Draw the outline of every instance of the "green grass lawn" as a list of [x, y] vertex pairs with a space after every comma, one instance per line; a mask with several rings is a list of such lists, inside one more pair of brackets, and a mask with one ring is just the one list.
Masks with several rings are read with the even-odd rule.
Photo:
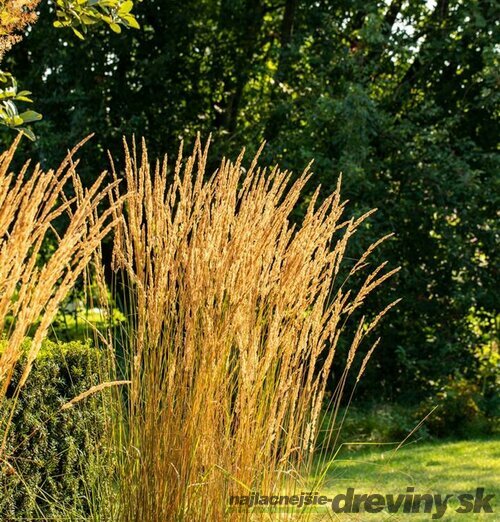
[[97, 309], [81, 309], [77, 314], [71, 313], [64, 314], [60, 312], [53, 323], [49, 332], [49, 336], [52, 340], [61, 341], [70, 341], [75, 340], [84, 341], [87, 339], [94, 339], [94, 334], [95, 330], [103, 332], [112, 325], [117, 326], [125, 319], [122, 313], [116, 309], [113, 310], [113, 318], [111, 322], [104, 312]]
[[[484, 487], [487, 494], [496, 494], [491, 503], [494, 514], [456, 514], [455, 509], [460, 505], [456, 498], [450, 500], [445, 514], [440, 520], [463, 522], [470, 520], [483, 520], [500, 521], [500, 437], [491, 439], [417, 443], [409, 444], [396, 451], [385, 446], [370, 446], [358, 451], [353, 451], [346, 447], [342, 448], [327, 474], [323, 484], [319, 489], [321, 494], [331, 497], [339, 493], [344, 493], [348, 487], [355, 488], [355, 493], [367, 493], [394, 494], [405, 493], [407, 487], [415, 487], [415, 493], [448, 494], [474, 493], [477, 487]], [[330, 511], [316, 520], [364, 520], [377, 522], [383, 520], [410, 520], [416, 522], [432, 519], [432, 514], [407, 514], [401, 513], [391, 514], [386, 511], [376, 514], [363, 513], [357, 514], [334, 514]]]

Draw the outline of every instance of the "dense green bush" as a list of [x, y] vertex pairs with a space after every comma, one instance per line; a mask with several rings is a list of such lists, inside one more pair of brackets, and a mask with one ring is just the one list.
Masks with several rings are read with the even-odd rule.
[[[367, 411], [359, 410], [355, 410], [352, 415], [349, 411], [344, 424], [344, 432], [341, 438], [347, 442], [356, 441], [383, 442], [393, 442], [398, 443], [402, 441], [413, 431], [417, 424], [413, 414], [414, 410], [410, 408], [400, 405], [384, 404], [374, 406]], [[425, 428], [421, 428], [414, 435], [419, 438], [428, 438], [428, 434]]]
[[[400, 443], [411, 434], [411, 440], [425, 440], [435, 438], [470, 438], [488, 435], [498, 430], [500, 400], [497, 393], [485, 394], [479, 385], [463, 378], [450, 379], [433, 394], [419, 404], [377, 403], [354, 406], [340, 410], [336, 427], [340, 426], [339, 421], [343, 418], [342, 427], [337, 442], [356, 447], [356, 443]], [[328, 428], [331, 418], [325, 417], [319, 436], [319, 446], [332, 450], [337, 437], [336, 431], [329, 437]]]
[[3, 415], [13, 409], [12, 425], [8, 433], [5, 457], [8, 463], [0, 467], [0, 520], [64, 518], [70, 520], [77, 520], [87, 515], [91, 510], [90, 491], [97, 476], [97, 454], [104, 428], [104, 408], [102, 395], [87, 398], [70, 409], [60, 412], [61, 406], [100, 381], [100, 371], [103, 367], [99, 350], [78, 342], [56, 343], [46, 340], [32, 371], [16, 402], [12, 395], [20, 375], [20, 366], [15, 374], [6, 398], [1, 406]]
[[[382, 403], [378, 404], [364, 404], [360, 406], [350, 406], [347, 411], [342, 409], [337, 420], [337, 428], [339, 424], [339, 420], [343, 418], [342, 427], [338, 439], [338, 443], [343, 443], [355, 447], [360, 443], [398, 443], [404, 440], [413, 430], [417, 424], [415, 417], [415, 409], [396, 404]], [[321, 447], [332, 450], [337, 436], [336, 431], [329, 437], [327, 428], [330, 419], [326, 417], [323, 421], [323, 427], [320, 432], [318, 442]], [[421, 439], [427, 439], [429, 435], [425, 426], [419, 429], [415, 436]]]
[[426, 416], [434, 407], [438, 406], [427, 419], [426, 424], [428, 430], [431, 435], [437, 437], [453, 437], [468, 438], [491, 433], [495, 428], [498, 412], [498, 401], [495, 394], [491, 397], [485, 396], [477, 384], [464, 378], [451, 379], [437, 392], [436, 396], [424, 401], [418, 410], [417, 415]]

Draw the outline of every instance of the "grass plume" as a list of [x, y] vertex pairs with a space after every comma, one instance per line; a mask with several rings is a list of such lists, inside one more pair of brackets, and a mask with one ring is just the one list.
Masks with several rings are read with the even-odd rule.
[[[308, 168], [295, 182], [289, 172], [259, 168], [257, 156], [247, 171], [242, 166], [243, 152], [234, 163], [224, 159], [214, 174], [206, 173], [208, 147], [197, 141], [192, 154], [184, 158], [181, 151], [172, 169], [166, 159], [151, 166], [146, 149], [126, 148], [125, 178], [126, 204], [118, 213], [114, 253], [115, 268], [126, 273], [130, 322], [126, 340], [128, 409], [120, 433], [123, 450], [120, 468], [118, 511], [112, 517], [119, 521], [214, 520], [242, 519], [248, 515], [227, 512], [229, 494], [244, 490], [277, 493], [287, 477], [311, 465], [325, 397], [325, 390], [341, 335], [346, 335], [345, 325], [370, 293], [393, 274], [383, 264], [366, 273], [358, 291], [350, 290], [342, 265], [348, 242], [370, 212], [357, 219], [345, 218], [339, 182], [336, 191], [319, 204], [317, 190], [300, 225], [292, 225], [290, 217], [310, 176]], [[337, 384], [336, 397], [340, 396], [363, 339], [372, 326], [360, 320]], [[366, 272], [371, 247], [351, 272]], [[363, 360], [361, 374], [369, 359]]]
[[[22, 356], [22, 343], [31, 328], [33, 339], [25, 359], [23, 371], [16, 394], [25, 383], [43, 341], [60, 305], [88, 264], [103, 238], [114, 227], [116, 210], [111, 204], [104, 212], [98, 213], [98, 206], [111, 195], [117, 182], [104, 186], [105, 173], [101, 174], [89, 189], [84, 189], [76, 172], [77, 165], [72, 158], [81, 144], [71, 151], [58, 169], [45, 172], [37, 164], [28, 175], [29, 162], [17, 176], [9, 170], [19, 139], [14, 144], [0, 156], [0, 328], [7, 340], [7, 345], [0, 355], [0, 402], [9, 384], [14, 368]], [[55, 220], [64, 214], [68, 217], [63, 232], [58, 233], [55, 228]], [[44, 260], [42, 250], [50, 235], [52, 246], [51, 256]], [[3, 411], [0, 419], [3, 424], [5, 441], [9, 419], [7, 412]], [[73, 184], [74, 196], [68, 199], [63, 192], [69, 183]], [[122, 200], [117, 200], [113, 205], [120, 205]]]

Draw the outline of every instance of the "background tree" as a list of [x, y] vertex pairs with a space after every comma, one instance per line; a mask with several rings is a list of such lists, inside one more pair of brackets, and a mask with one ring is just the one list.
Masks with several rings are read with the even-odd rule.
[[[122, 27], [140, 28], [132, 12], [133, 4], [132, 0], [57, 0], [55, 9], [56, 19], [53, 27], [71, 28], [74, 34], [82, 40], [90, 27], [101, 24], [107, 24], [116, 33], [120, 33]], [[0, 124], [19, 131], [34, 141], [35, 136], [28, 124], [41, 120], [41, 114], [31, 110], [19, 112], [17, 104], [25, 102], [32, 103], [30, 91], [19, 91], [15, 77], [11, 74], [0, 70]], [[15, 44], [21, 40], [21, 33], [36, 22], [38, 15], [36, 9], [41, 0], [0, 0], [0, 64], [5, 54]]]
[[[25, 86], [38, 94], [37, 106], [46, 118], [36, 126], [41, 139], [27, 148], [44, 164], [57, 164], [67, 147], [92, 131], [96, 133], [84, 166], [89, 183], [106, 163], [106, 149], [119, 156], [122, 134], [146, 135], [152, 154], [172, 150], [180, 137], [191, 139], [197, 131], [215, 134], [215, 147], [229, 156], [245, 144], [252, 149], [267, 138], [264, 160], [300, 171], [311, 158], [315, 158], [313, 188], [320, 182], [327, 194], [342, 171], [345, 193], [359, 213], [376, 206], [379, 210], [359, 238], [351, 254], [353, 260], [372, 239], [396, 230], [396, 235], [380, 253], [392, 266], [403, 265], [392, 292], [405, 299], [382, 326], [382, 342], [363, 385], [366, 394], [417, 398], [450, 374], [474, 375], [479, 365], [477, 350], [498, 313], [495, 289], [498, 277], [496, 212], [498, 208], [499, 8], [495, 0], [379, 1], [225, 0], [148, 0], [137, 5], [137, 19], [142, 29], [111, 38], [101, 27], [92, 28], [92, 36], [79, 43], [70, 33], [52, 30], [56, 5], [43, 2], [37, 29], [5, 59]], [[373, 310], [380, 309], [380, 303], [373, 301]]]

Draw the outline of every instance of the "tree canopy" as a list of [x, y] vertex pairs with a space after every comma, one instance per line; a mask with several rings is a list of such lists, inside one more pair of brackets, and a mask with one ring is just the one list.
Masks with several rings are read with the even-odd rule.
[[[475, 372], [479, 364], [478, 352], [486, 332], [495, 326], [498, 312], [494, 286], [498, 282], [497, 229], [499, 182], [498, 132], [499, 110], [499, 4], [494, 0], [390, 0], [351, 0], [306, 2], [299, 0], [149, 0], [136, 5], [134, 21], [128, 19], [130, 2], [119, 2], [124, 25], [142, 29], [112, 36], [101, 26], [93, 24], [99, 16], [116, 32], [121, 28], [103, 14], [81, 14], [80, 19], [59, 14], [69, 0], [41, 3], [37, 27], [3, 59], [24, 88], [37, 94], [37, 108], [45, 117], [37, 126], [38, 141], [23, 145], [44, 164], [55, 165], [70, 145], [92, 132], [96, 133], [84, 166], [89, 183], [104, 168], [107, 150], [120, 151], [122, 135], [146, 136], [152, 153], [174, 150], [180, 137], [190, 141], [197, 132], [213, 134], [216, 150], [230, 156], [245, 145], [253, 152], [265, 139], [264, 159], [298, 171], [315, 157], [311, 192], [320, 182], [326, 195], [343, 173], [344, 192], [358, 214], [376, 206], [379, 210], [359, 238], [352, 259], [371, 241], [391, 232], [397, 233], [380, 254], [392, 266], [403, 266], [390, 292], [404, 299], [381, 327], [382, 342], [364, 385], [366, 391], [390, 395], [424, 390], [449, 374]], [[54, 19], [61, 26], [72, 24], [77, 34], [88, 30], [84, 42], [68, 31], [54, 31]], [[118, 2], [85, 3], [89, 10]], [[382, 304], [373, 299], [373, 311]], [[16, 91], [21, 99], [29, 94]], [[6, 143], [10, 135], [0, 134]]]
[[[57, 0], [55, 4], [55, 13], [56, 19], [52, 25], [57, 28], [70, 28], [77, 37], [83, 40], [88, 28], [101, 24], [106, 24], [116, 33], [121, 33], [121, 26], [138, 29], [139, 25], [131, 11], [134, 6], [132, 0]], [[32, 110], [19, 112], [17, 103], [32, 103], [31, 92], [27, 91], [19, 91], [17, 82], [14, 76], [10, 73], [0, 70], [0, 124], [18, 130], [32, 140], [36, 138], [29, 124], [42, 119], [42, 115]], [[0, 0], [0, 64], [6, 52], [22, 39], [21, 33], [36, 22], [38, 17], [37, 8], [41, 0]]]

